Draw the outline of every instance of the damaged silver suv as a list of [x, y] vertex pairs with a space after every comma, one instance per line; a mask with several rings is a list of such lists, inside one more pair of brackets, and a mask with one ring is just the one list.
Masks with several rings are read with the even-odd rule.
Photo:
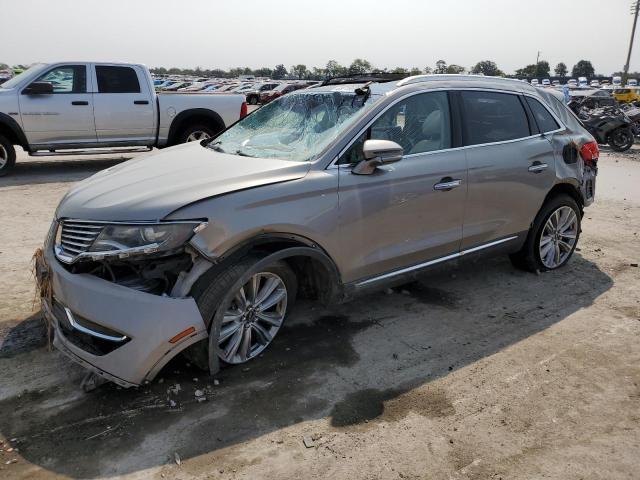
[[72, 188], [60, 203], [44, 249], [45, 268], [42, 273], [51, 292], [43, 296], [44, 310], [55, 327], [54, 346], [92, 371], [125, 387], [149, 382], [169, 360], [182, 350], [198, 365], [214, 373], [224, 364], [241, 364], [257, 357], [276, 337], [298, 296], [314, 297], [325, 302], [338, 302], [390, 283], [405, 282], [433, 266], [481, 251], [509, 254], [515, 266], [530, 270], [553, 270], [566, 264], [577, 245], [584, 207], [593, 202], [598, 146], [556, 95], [518, 81], [488, 77], [436, 75], [392, 79], [372, 76], [334, 79], [318, 87], [291, 93], [254, 112], [211, 140], [177, 146], [101, 171]]

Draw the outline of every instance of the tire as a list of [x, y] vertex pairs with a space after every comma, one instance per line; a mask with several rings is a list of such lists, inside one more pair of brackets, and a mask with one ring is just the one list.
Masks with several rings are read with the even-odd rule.
[[253, 95], [249, 97], [248, 102], [251, 105], [256, 105], [258, 104], [258, 100], [257, 96]]
[[[271, 343], [282, 326], [295, 301], [297, 290], [297, 280], [295, 274], [285, 262], [278, 261], [259, 267], [260, 257], [250, 256], [231, 266], [221, 273], [206, 274], [196, 282], [191, 293], [198, 306], [209, 332], [209, 339], [194, 345], [185, 352], [185, 356], [195, 365], [213, 375], [224, 365], [245, 363], [259, 356]], [[259, 281], [263, 288], [270, 282], [280, 282], [271, 295], [267, 295], [267, 300], [277, 297], [281, 287], [285, 289], [285, 299], [265, 310], [262, 315], [269, 315], [270, 323], [265, 322], [259, 317], [259, 313], [251, 314], [233, 321], [225, 321], [236, 316], [242, 310], [237, 303], [238, 298], [236, 294], [240, 291], [241, 287], [245, 289], [247, 299], [252, 298], [248, 283], [256, 275], [262, 275]], [[233, 349], [233, 342], [239, 332], [241, 344], [233, 355], [229, 355], [229, 351]], [[247, 329], [249, 332], [250, 344], [244, 357], [241, 349], [245, 343]], [[222, 331], [228, 336], [230, 331], [235, 332], [222, 342], [218, 342]], [[264, 331], [270, 335], [270, 339], [264, 336]], [[277, 327], [275, 318], [280, 318]], [[234, 330], [236, 323], [241, 326]], [[264, 291], [258, 288], [258, 293]]]
[[[530, 230], [524, 245], [520, 251], [510, 255], [511, 262], [517, 268], [532, 272], [554, 270], [563, 266], [568, 262], [576, 248], [581, 230], [581, 212], [579, 206], [573, 198], [565, 194], [561, 194], [548, 199], [538, 213]], [[559, 219], [560, 228], [554, 233], [553, 224]], [[556, 214], [560, 215], [552, 218]]]
[[617, 152], [623, 152], [629, 150], [634, 143], [634, 136], [630, 128], [618, 128], [611, 133], [608, 138], [608, 143], [612, 149]]
[[15, 165], [16, 155], [15, 149], [11, 142], [3, 136], [0, 135], [0, 177], [5, 176], [12, 170]]
[[193, 124], [185, 128], [180, 134], [178, 138], [178, 143], [186, 143], [194, 141], [201, 141], [212, 137], [220, 131], [210, 125], [204, 124]]

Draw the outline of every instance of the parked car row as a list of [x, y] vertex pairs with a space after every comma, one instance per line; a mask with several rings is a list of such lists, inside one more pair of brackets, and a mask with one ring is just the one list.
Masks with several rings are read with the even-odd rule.
[[154, 79], [154, 88], [159, 92], [208, 93], [233, 93], [245, 95], [247, 103], [252, 105], [265, 104], [287, 93], [319, 84], [319, 81], [277, 81], [266, 79], [243, 80], [217, 79]]

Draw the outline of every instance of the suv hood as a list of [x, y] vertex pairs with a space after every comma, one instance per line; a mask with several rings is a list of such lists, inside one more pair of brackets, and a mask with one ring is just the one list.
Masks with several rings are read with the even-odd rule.
[[310, 163], [260, 158], [246, 157], [221, 153], [201, 146], [198, 142], [192, 142], [134, 159], [102, 171], [84, 180], [71, 189], [62, 200], [56, 212], [56, 218], [70, 218], [101, 221], [143, 221], [160, 220], [177, 209], [199, 200], [240, 190], [302, 178], [310, 169]]

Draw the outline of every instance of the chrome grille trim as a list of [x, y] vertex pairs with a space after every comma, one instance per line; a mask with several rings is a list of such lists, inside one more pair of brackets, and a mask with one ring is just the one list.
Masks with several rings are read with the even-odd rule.
[[69, 219], [71, 220], [61, 220], [59, 227], [59, 235], [57, 235], [54, 250], [57, 258], [61, 261], [67, 263], [71, 263], [81, 254], [87, 252], [102, 231], [105, 226], [105, 223], [94, 223], [86, 221]]

